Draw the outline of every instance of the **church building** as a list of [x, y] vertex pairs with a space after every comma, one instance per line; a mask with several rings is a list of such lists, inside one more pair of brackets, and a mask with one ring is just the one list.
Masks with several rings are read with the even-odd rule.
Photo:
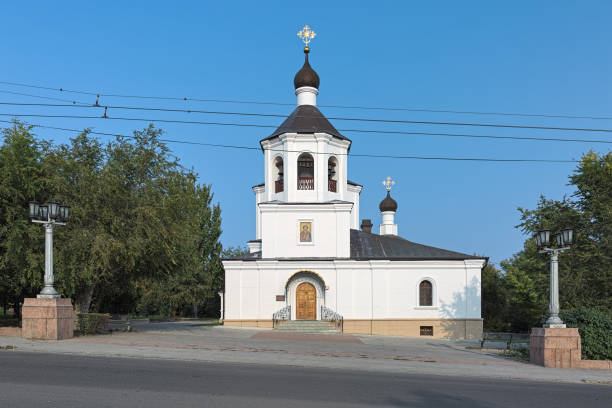
[[274, 132], [260, 141], [264, 157], [264, 183], [254, 186], [256, 224], [255, 239], [248, 242], [250, 253], [240, 257], [224, 259], [225, 279], [221, 317], [225, 326], [280, 327], [293, 321], [325, 321], [345, 333], [403, 336], [431, 336], [439, 338], [481, 338], [483, 327], [481, 312], [481, 271], [488, 259], [411, 242], [400, 237], [394, 220], [398, 205], [391, 195], [392, 180], [388, 177], [383, 183], [388, 191], [379, 206], [381, 225], [375, 230], [369, 218], [360, 222], [359, 201], [363, 186], [349, 179], [347, 163], [352, 142], [330, 123], [316, 106], [320, 78], [309, 63], [309, 41], [315, 34], [306, 26], [299, 34], [306, 44], [304, 64], [294, 77], [297, 107]]

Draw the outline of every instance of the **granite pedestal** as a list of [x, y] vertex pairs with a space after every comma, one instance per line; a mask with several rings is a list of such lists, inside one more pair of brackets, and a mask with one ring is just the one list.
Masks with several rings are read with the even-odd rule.
[[29, 339], [52, 340], [60, 340], [72, 338], [74, 330], [74, 322], [73, 309], [71, 299], [67, 298], [25, 298], [22, 309], [22, 337]]
[[572, 368], [580, 365], [581, 357], [581, 339], [577, 328], [533, 328], [530, 337], [530, 362], [546, 367], [557, 368]]

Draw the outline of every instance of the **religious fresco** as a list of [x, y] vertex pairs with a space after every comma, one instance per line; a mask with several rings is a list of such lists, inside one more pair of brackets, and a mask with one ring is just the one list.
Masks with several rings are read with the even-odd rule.
[[300, 242], [312, 242], [312, 222], [300, 222], [299, 224], [300, 236]]

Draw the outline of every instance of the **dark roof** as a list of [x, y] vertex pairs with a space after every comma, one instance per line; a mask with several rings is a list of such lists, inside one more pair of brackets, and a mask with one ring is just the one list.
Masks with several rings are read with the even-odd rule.
[[394, 235], [379, 235], [358, 230], [351, 229], [350, 236], [351, 254], [349, 258], [357, 260], [373, 260], [377, 259], [384, 260], [454, 260], [477, 259], [486, 259], [483, 257], [475, 256], [415, 243]]
[[[412, 242], [397, 236], [389, 235], [379, 235], [358, 230], [350, 229], [350, 259], [355, 260], [404, 260], [408, 261], [413, 260], [454, 260], [483, 259], [487, 260], [488, 258], [479, 256], [469, 255]], [[240, 257], [232, 258], [226, 260], [244, 260], [244, 261], [261, 259], [261, 252], [255, 252]], [[275, 258], [279, 260], [317, 260], [322, 261], [335, 259], [337, 258], [314, 258]]]
[[316, 133], [326, 133], [343, 140], [350, 140], [339, 133], [329, 121], [324, 116], [316, 106], [310, 105], [299, 105], [273, 133], [261, 141], [269, 140], [279, 136], [285, 133], [304, 133], [309, 134]]
[[351, 180], [347, 180], [347, 184], [350, 184], [351, 185], [363, 187], [364, 186], [360, 184], [352, 181]]
[[296, 74], [294, 78], [294, 85], [295, 89], [306, 86], [310, 87], [319, 88], [320, 80], [318, 75], [310, 65], [308, 59], [308, 55], [309, 49], [304, 49], [305, 57], [305, 61], [303, 66]]
[[262, 183], [252, 186], [252, 188], [265, 186], [265, 183], [266, 182]]
[[393, 211], [393, 212], [397, 211], [398, 205], [396, 201], [390, 196], [390, 192], [388, 190], [387, 192], [387, 196], [383, 199], [379, 205], [380, 212]]

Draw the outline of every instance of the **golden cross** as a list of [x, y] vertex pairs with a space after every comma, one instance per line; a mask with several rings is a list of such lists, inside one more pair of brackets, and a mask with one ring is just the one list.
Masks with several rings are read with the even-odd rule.
[[305, 49], [306, 47], [307, 49], [310, 42], [316, 35], [316, 33], [307, 25], [305, 25], [297, 34], [301, 39], [305, 45]]
[[392, 180], [391, 177], [387, 177], [387, 179], [382, 181], [382, 183], [385, 187], [387, 191], [390, 191], [392, 186], [395, 185], [395, 181]]

